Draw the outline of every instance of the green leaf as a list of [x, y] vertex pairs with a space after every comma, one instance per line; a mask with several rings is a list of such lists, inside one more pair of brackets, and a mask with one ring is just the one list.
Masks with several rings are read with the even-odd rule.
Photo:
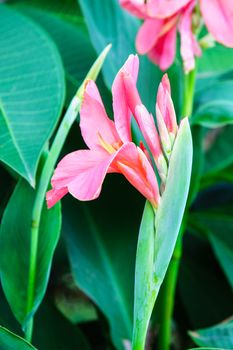
[[[182, 260], [180, 266], [178, 286], [177, 292], [181, 301], [185, 316], [190, 325], [189, 328], [195, 329], [209, 326], [220, 321], [230, 316], [233, 309], [233, 305], [232, 290], [230, 286], [218, 265], [208, 241], [206, 240], [204, 235], [205, 231], [198, 226], [195, 231], [195, 235], [189, 233], [190, 229], [184, 235]], [[179, 316], [182, 311], [178, 308]]]
[[233, 163], [232, 142], [232, 138], [233, 126], [232, 125], [225, 127], [209, 133], [206, 138], [206, 146], [204, 170], [204, 176], [210, 176], [210, 175], [220, 171], [229, 166]]
[[210, 347], [212, 348], [207, 347], [209, 348], [205, 347], [200, 347], [196, 348], [193, 348], [188, 350], [197, 350], [195, 349], [204, 350], [230, 350], [228, 349], [218, 348], [214, 348]]
[[87, 204], [81, 203], [71, 197], [64, 200], [63, 231], [67, 244], [68, 253], [74, 278], [80, 289], [97, 304], [100, 309], [108, 319], [110, 326], [111, 337], [116, 348], [120, 350], [125, 349], [123, 343], [126, 339], [131, 341], [133, 324], [133, 294], [135, 257], [137, 237], [137, 231], [141, 215], [142, 205], [142, 198], [121, 176], [109, 176], [106, 180], [100, 198], [96, 201], [91, 202]]
[[198, 345], [201, 346], [206, 346], [224, 349], [227, 349], [232, 350], [233, 348], [233, 320], [228, 320], [212, 327], [208, 328], [201, 329], [196, 331], [190, 331], [189, 334], [194, 342]]
[[224, 207], [222, 206], [223, 213], [217, 211], [217, 209], [213, 210], [192, 213], [191, 220], [195, 222], [204, 227], [207, 232], [208, 238], [211, 244], [213, 250], [228, 280], [233, 290], [233, 234], [232, 236], [233, 228], [233, 220], [232, 211], [224, 214]]
[[36, 350], [33, 346], [22, 338], [16, 335], [5, 328], [0, 326], [0, 349], [3, 350]]
[[215, 47], [205, 50], [203, 50], [203, 54], [202, 55], [198, 61], [198, 73], [197, 77], [200, 81], [204, 79], [209, 80], [214, 76], [222, 74], [233, 69], [233, 51], [231, 48], [227, 48], [217, 43]]
[[45, 350], [75, 350], [73, 349], [82, 350], [90, 350], [90, 347], [82, 331], [78, 327], [73, 325], [67, 320], [57, 311], [50, 298], [47, 298], [42, 304], [35, 317], [35, 323], [33, 337], [33, 342], [38, 349]]
[[142, 223], [140, 229], [137, 252], [136, 263], [136, 268], [134, 316], [134, 326], [133, 349], [143, 349], [147, 330], [152, 310], [171, 258], [180, 228], [187, 199], [191, 175], [192, 159], [192, 138], [188, 120], [186, 119], [181, 123], [171, 156], [166, 187], [156, 214], [155, 220], [151, 206], [147, 204], [144, 211]]
[[98, 53], [108, 44], [111, 43], [113, 48], [108, 57], [104, 68], [103, 69], [105, 80], [109, 88], [111, 86], [116, 73], [127, 58], [129, 54], [135, 52], [134, 40], [139, 26], [139, 21], [131, 16], [125, 11], [121, 9], [117, 0], [104, 0], [100, 3], [92, 0], [79, 0], [80, 5], [86, 20], [91, 40], [94, 47]]
[[73, 96], [74, 95], [86, 76], [87, 72], [96, 58], [96, 54], [92, 46], [85, 27], [84, 23], [80, 23], [76, 25], [67, 22], [55, 15], [38, 9], [23, 6], [19, 6], [18, 9], [29, 16], [45, 29], [54, 41], [57, 46], [63, 62], [67, 81], [67, 98], [68, 104]]
[[52, 13], [50, 14], [58, 16], [61, 18], [76, 24], [80, 24], [81, 21], [82, 23], [81, 13], [80, 9], [76, 0], [49, 0], [51, 1], [45, 0], [9, 0], [9, 3], [14, 6], [34, 7], [36, 9], [43, 10], [43, 12]]
[[0, 159], [12, 168], [31, 183], [31, 185], [35, 185], [35, 176], [39, 159], [45, 144], [51, 135], [56, 125], [61, 112], [64, 100], [64, 73], [60, 57], [55, 46], [46, 34], [35, 24], [28, 19], [17, 12], [3, 5], [0, 5], [1, 30], [0, 41], [1, 50], [0, 55], [0, 68], [1, 72], [0, 79], [0, 127], [1, 131], [0, 138], [0, 146], [1, 148]]
[[188, 200], [188, 204], [191, 205], [196, 196], [197, 195], [200, 188], [200, 183], [203, 171], [204, 162], [203, 141], [203, 133], [204, 135], [203, 129], [201, 126], [197, 125], [198, 126], [194, 126], [191, 128], [193, 143], [193, 160], [191, 176], [190, 187], [189, 195]]
[[195, 97], [195, 108], [193, 116], [191, 119], [191, 124], [198, 124], [207, 127], [212, 128], [222, 126], [233, 123], [233, 81], [224, 81], [222, 82], [218, 82], [214, 84], [207, 88], [204, 88], [198, 91]]
[[0, 269], [2, 286], [7, 299], [16, 318], [24, 328], [27, 323], [28, 319], [33, 315], [40, 304], [45, 292], [47, 286], [51, 265], [53, 255], [59, 236], [61, 223], [60, 204], [48, 211], [46, 207], [43, 208], [38, 245], [38, 251], [36, 261], [36, 278], [35, 289], [33, 297], [33, 306], [32, 310], [28, 310], [28, 291], [29, 283], [28, 278], [29, 274], [31, 230], [31, 224], [32, 209], [35, 197], [35, 191], [24, 181], [20, 181], [16, 187], [5, 210], [0, 230], [0, 244], [2, 252], [0, 256]]

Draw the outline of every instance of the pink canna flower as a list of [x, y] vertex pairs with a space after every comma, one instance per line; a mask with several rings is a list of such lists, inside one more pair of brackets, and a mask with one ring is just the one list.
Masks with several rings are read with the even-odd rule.
[[[136, 45], [137, 51], [141, 54], [148, 54], [148, 57], [163, 70], [167, 70], [172, 64], [175, 58], [176, 50], [176, 40], [178, 27], [180, 22], [180, 33], [183, 38], [183, 43], [182, 57], [186, 60], [187, 56], [190, 64], [185, 64], [185, 70], [193, 69], [190, 63], [190, 59], [187, 55], [187, 51], [184, 50], [186, 42], [192, 50], [189, 56], [199, 55], [198, 44], [197, 44], [191, 30], [191, 15], [189, 7], [195, 5], [196, 0], [175, 0], [168, 2], [165, 0], [150, 0], [143, 4], [140, 3], [133, 0], [119, 0], [122, 6], [133, 14], [145, 20], [138, 32], [136, 40]], [[190, 44], [191, 41], [192, 47]]]
[[157, 208], [160, 198], [159, 190], [155, 173], [153, 168], [146, 154], [141, 148], [136, 146], [132, 141], [130, 126], [131, 113], [128, 104], [128, 100], [132, 99], [135, 103], [139, 102], [134, 100], [135, 96], [126, 95], [124, 88], [123, 74], [127, 74], [131, 76], [134, 83], [136, 83], [139, 62], [137, 56], [131, 55], [116, 77], [113, 86], [113, 106], [115, 123], [109, 119], [107, 115], [96, 85], [93, 81], [89, 81], [86, 85], [80, 113], [80, 127], [83, 138], [89, 149], [75, 151], [65, 156], [58, 165], [51, 180], [52, 188], [47, 194], [46, 198], [49, 209], [68, 192], [78, 199], [83, 201], [95, 199], [99, 196], [106, 173], [122, 173], [132, 185]]
[[184, 6], [188, 4], [191, 0], [175, 0], [169, 1], [169, 5], [167, 1], [168, 0], [120, 0], [120, 3], [123, 7], [136, 16], [143, 19], [148, 18], [166, 18], [172, 16]]
[[181, 42], [181, 54], [184, 64], [184, 69], [186, 73], [195, 68], [195, 56], [201, 56], [201, 51], [193, 29], [193, 15], [196, 7], [200, 2], [200, 9], [206, 25], [209, 31], [217, 41], [228, 47], [233, 47], [233, 1], [225, 0], [172, 0], [168, 2], [167, 0], [150, 0], [146, 1], [140, 0], [120, 0], [120, 4], [127, 10], [136, 16], [145, 20], [138, 32], [136, 40], [136, 45], [137, 51], [141, 54], [147, 54], [149, 58], [163, 70], [167, 70], [174, 61], [176, 52], [176, 40], [177, 32], [180, 32]]
[[233, 0], [200, 0], [200, 6], [203, 18], [206, 25], [209, 31], [218, 42], [228, 47], [233, 47]]
[[171, 98], [171, 91], [170, 82], [166, 73], [163, 77], [158, 89], [157, 100], [157, 106], [161, 113], [163, 117], [165, 125], [172, 140], [174, 140], [175, 137], [177, 132], [178, 127], [177, 125], [176, 116], [172, 99]]
[[[142, 103], [136, 86], [139, 64], [138, 56], [133, 56], [131, 55], [116, 77], [113, 84], [113, 105], [116, 111], [115, 118], [116, 125], [118, 125], [118, 130], [122, 133], [121, 138], [126, 140], [126, 135], [129, 135], [130, 125], [130, 119], [132, 114], [137, 122], [137, 123], [151, 153], [153, 157], [162, 181], [165, 182], [167, 174], [167, 164], [163, 153], [159, 136], [155, 124], [153, 116], [147, 111], [146, 107]], [[124, 131], [124, 135], [122, 132], [124, 128], [120, 124], [123, 120], [121, 115], [125, 115], [127, 119], [123, 124], [128, 126], [128, 131]]]
[[[117, 101], [113, 97], [113, 101], [117, 102], [119, 106], [117, 110], [120, 115], [127, 115], [121, 108], [126, 108], [131, 111], [128, 115], [133, 115], [136, 121], [156, 164], [162, 182], [166, 183], [167, 169], [167, 163], [166, 158], [169, 159], [178, 129], [175, 111], [171, 96], [171, 89], [169, 80], [167, 75], [164, 75], [159, 86], [157, 98], [156, 109], [157, 123], [159, 131], [159, 134], [158, 134], [152, 114], [150, 114], [142, 103], [136, 86], [139, 61], [137, 55], [134, 58], [134, 70], [128, 69], [128, 64], [125, 64], [118, 74], [113, 84], [113, 91], [121, 85], [120, 95], [115, 93], [114, 96], [117, 96]], [[129, 126], [130, 122], [124, 124]], [[166, 159], [164, 156], [165, 153]]]

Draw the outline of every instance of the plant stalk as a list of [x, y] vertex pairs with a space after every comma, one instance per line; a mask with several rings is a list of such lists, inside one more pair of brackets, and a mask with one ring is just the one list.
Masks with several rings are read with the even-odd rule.
[[[27, 304], [27, 312], [29, 315], [33, 308], [33, 302], [35, 293], [36, 275], [37, 255], [38, 251], [39, 229], [41, 217], [42, 210], [45, 200], [46, 192], [48, 188], [51, 177], [56, 163], [69, 131], [72, 125], [76, 119], [79, 109], [80, 104], [80, 100], [76, 95], [72, 101], [60, 125], [50, 151], [46, 159], [36, 190], [36, 195], [34, 205], [32, 211], [31, 237], [30, 254], [30, 262], [28, 284], [27, 297], [28, 295]], [[31, 319], [28, 324], [25, 330], [25, 335], [26, 339], [30, 342], [32, 337], [33, 319]]]
[[193, 70], [187, 74], [184, 74], [184, 87], [183, 102], [184, 100], [182, 111], [182, 119], [186, 117], [190, 117], [192, 114], [193, 108], [194, 94], [196, 78], [196, 69]]
[[56, 163], [70, 129], [77, 117], [79, 110], [85, 87], [85, 84], [88, 79], [96, 80], [97, 77], [101, 69], [105, 59], [108, 53], [111, 48], [111, 44], [108, 44], [98, 57], [90, 69], [87, 75], [70, 104], [60, 125], [56, 135], [49, 153], [46, 158], [38, 184], [36, 188], [36, 195], [34, 205], [32, 211], [31, 236], [30, 253], [30, 261], [27, 296], [27, 309], [26, 309], [29, 320], [25, 328], [25, 337], [30, 343], [32, 338], [33, 324], [33, 316], [29, 317], [33, 312], [33, 307], [36, 283], [36, 271], [39, 236], [39, 229], [43, 205], [44, 205], [46, 193]]
[[180, 230], [174, 251], [161, 289], [162, 297], [161, 301], [160, 314], [160, 326], [159, 331], [158, 350], [170, 350], [172, 327], [172, 317], [174, 306], [175, 295], [177, 279], [179, 270], [180, 262], [182, 254], [182, 239], [185, 228], [186, 225], [183, 225]]
[[[169, 350], [171, 345], [172, 325], [172, 318], [174, 306], [175, 294], [179, 269], [182, 252], [182, 243], [183, 235], [186, 229], [187, 219], [187, 207], [186, 207], [181, 226], [178, 236], [173, 255], [168, 268], [161, 290], [161, 294], [162, 298], [161, 300], [160, 317], [160, 324], [158, 344], [158, 350]], [[192, 70], [189, 74], [184, 74], [184, 101], [182, 111], [182, 118], [191, 116], [193, 109], [194, 92], [195, 88], [196, 70]]]

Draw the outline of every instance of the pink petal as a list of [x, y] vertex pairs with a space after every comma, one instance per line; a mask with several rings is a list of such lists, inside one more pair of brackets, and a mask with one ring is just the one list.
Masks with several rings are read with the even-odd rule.
[[144, 1], [145, 0], [120, 0], [120, 5], [125, 9], [131, 13], [131, 14], [140, 18], [145, 18], [147, 15], [147, 6]]
[[156, 64], [160, 67], [160, 69], [164, 71], [168, 69], [172, 64], [175, 58], [176, 50], [176, 26], [173, 26], [168, 32], [161, 37], [160, 37], [155, 46], [148, 54], [149, 58]]
[[66, 155], [60, 162], [57, 167], [51, 181], [53, 189], [58, 190], [65, 188], [76, 198], [83, 201], [95, 199], [99, 196], [104, 178], [112, 161], [115, 157], [115, 153], [110, 155], [97, 150], [79, 150]]
[[157, 207], [160, 199], [159, 189], [155, 173], [151, 165], [146, 156], [141, 149], [132, 143], [128, 143], [128, 144], [122, 147], [121, 152], [119, 152], [114, 161], [114, 164], [117, 164], [117, 166], [121, 172], [134, 187], [146, 198], [151, 202], [154, 207]]
[[164, 19], [169, 17], [175, 14], [181, 10], [185, 6], [193, 0], [174, 0], [170, 1], [166, 0], [157, 0], [155, 1], [151, 1], [151, 2], [148, 6], [148, 14], [152, 17], [160, 18]]
[[209, 31], [214, 37], [217, 41], [228, 47], [233, 47], [233, 0], [200, 0], [201, 11], [206, 25]]
[[94, 81], [89, 80], [85, 88], [84, 96], [81, 108], [80, 115], [80, 126], [82, 135], [85, 142], [90, 149], [98, 149], [100, 144], [99, 140], [101, 136], [104, 140], [110, 144], [114, 143], [119, 142], [120, 139], [115, 127], [114, 122], [108, 118], [101, 98], [97, 87]]
[[130, 55], [125, 63], [116, 76], [112, 86], [113, 101], [113, 105], [115, 124], [118, 133], [120, 137], [123, 142], [130, 142], [132, 138], [131, 135], [131, 113], [128, 104], [123, 77], [123, 73], [127, 75], [131, 76], [136, 84], [138, 73], [139, 65], [139, 61], [137, 55]]
[[124, 87], [126, 99], [128, 106], [133, 115], [135, 114], [135, 109], [137, 105], [141, 104], [141, 100], [136, 86], [136, 82], [134, 78], [130, 74], [122, 72], [122, 78], [124, 83]]
[[[51, 181], [53, 189], [47, 193], [47, 198], [48, 206], [51, 207], [69, 191], [77, 199], [84, 201], [96, 199], [100, 194], [103, 182], [107, 172], [121, 172], [129, 179], [130, 183], [134, 185], [140, 192], [154, 204], [159, 195], [157, 181], [152, 167], [142, 151], [138, 152], [138, 149], [134, 143], [130, 142], [125, 144], [114, 153], [109, 155], [97, 150], [81, 150], [70, 153], [61, 160], [56, 169]], [[125, 166], [127, 170], [122, 171], [122, 166]], [[127, 167], [132, 168], [130, 171]]]
[[177, 130], [177, 126], [176, 115], [173, 103], [171, 97], [171, 92], [170, 83], [167, 75], [166, 73], [163, 77], [158, 89], [157, 100], [157, 104], [161, 113], [167, 128], [170, 133], [176, 134]]
[[200, 49], [197, 41], [192, 31], [192, 13], [196, 3], [194, 0], [185, 10], [182, 14], [180, 19], [179, 28], [180, 33], [181, 37], [181, 54], [184, 64], [184, 69], [186, 73], [187, 73], [194, 69], [195, 67], [195, 54], [200, 54]]
[[137, 50], [140, 54], [144, 54], [151, 50], [156, 43], [158, 39], [162, 29], [164, 22], [163, 20], [155, 19], [146, 19], [145, 21], [140, 28], [137, 35], [136, 42], [136, 46]]
[[47, 207], [50, 208], [53, 206], [62, 198], [68, 193], [68, 189], [65, 187], [64, 187], [60, 189], [53, 189], [47, 192], [46, 195]]
[[137, 106], [135, 112], [137, 121], [144, 138], [155, 160], [157, 160], [162, 153], [160, 142], [157, 130], [155, 126], [154, 118], [153, 117], [147, 110], [143, 104]]

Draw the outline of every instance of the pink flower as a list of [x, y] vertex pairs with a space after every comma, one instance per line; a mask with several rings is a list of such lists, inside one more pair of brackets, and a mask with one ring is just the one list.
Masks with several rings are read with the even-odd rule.
[[228, 47], [233, 47], [233, 0], [200, 0], [200, 5], [202, 14], [206, 25], [209, 31], [213, 36], [215, 40]]
[[[116, 77], [113, 84], [113, 106], [116, 110], [115, 117], [115, 122], [118, 127], [119, 132], [121, 132], [121, 138], [125, 140], [130, 131], [130, 123], [131, 115], [133, 115], [152, 155], [158, 170], [160, 177], [164, 183], [167, 173], [167, 163], [165, 159], [161, 145], [161, 142], [156, 128], [153, 116], [148, 112], [146, 108], [142, 103], [136, 86], [138, 71], [139, 61], [137, 56], [135, 56], [133, 70], [128, 66], [129, 59], [119, 72]], [[123, 114], [127, 118], [125, 121], [121, 118]], [[127, 125], [128, 126], [127, 131], [122, 128]], [[123, 122], [123, 125], [119, 124]], [[143, 144], [142, 149], [144, 150]]]
[[[180, 34], [181, 38], [181, 54], [184, 64], [184, 68], [186, 73], [195, 68], [195, 56], [201, 56], [201, 50], [198, 43], [192, 28], [194, 10], [199, 1], [195, 0], [173, 0], [168, 2], [167, 0], [149, 0], [146, 2], [142, 0], [120, 0], [121, 5], [130, 12], [140, 18], [145, 20], [138, 32], [136, 40], [136, 45], [137, 51], [141, 54], [147, 54], [149, 58], [163, 70], [167, 70], [174, 61], [176, 52], [176, 42], [177, 30]], [[217, 41], [228, 47], [233, 47], [233, 2], [228, 0], [200, 0], [200, 8], [207, 28]]]
[[[119, 72], [113, 84], [113, 93], [117, 87], [117, 90], [123, 92], [121, 95], [114, 94], [118, 98], [117, 102], [119, 106], [117, 110], [120, 115], [127, 115], [125, 109], [130, 110], [129, 116], [133, 115], [152, 155], [162, 181], [165, 183], [167, 174], [167, 163], [166, 158], [169, 159], [178, 129], [175, 111], [171, 96], [171, 89], [169, 80], [167, 75], [164, 75], [159, 86], [156, 105], [156, 113], [159, 135], [157, 131], [155, 124], [153, 115], [149, 113], [141, 101], [136, 85], [138, 69], [138, 59], [136, 55], [134, 59], [134, 72], [128, 68], [126, 63]], [[130, 117], [128, 117], [129, 122], [124, 123], [124, 125], [130, 125]], [[116, 103], [116, 98], [114, 100]], [[142, 145], [143, 150], [145, 151]]]
[[178, 129], [176, 118], [176, 115], [173, 103], [171, 97], [171, 89], [169, 79], [166, 73], [163, 77], [158, 89], [157, 99], [156, 104], [156, 113], [157, 123], [160, 135], [162, 146], [163, 144], [163, 149], [168, 159], [170, 158], [170, 156], [174, 142]]
[[138, 57], [131, 55], [116, 77], [113, 86], [113, 106], [115, 123], [109, 119], [107, 115], [96, 85], [93, 81], [89, 81], [86, 86], [80, 113], [80, 126], [82, 135], [85, 142], [89, 149], [75, 151], [65, 156], [58, 165], [51, 180], [52, 188], [47, 194], [47, 203], [49, 208], [69, 192], [78, 199], [83, 201], [95, 199], [99, 196], [106, 173], [122, 173], [132, 185], [157, 208], [160, 197], [156, 176], [153, 168], [146, 154], [132, 142], [130, 123], [131, 114], [129, 104], [138, 102], [139, 96], [130, 95], [125, 93], [124, 81], [123, 76], [130, 76], [132, 80], [131, 83], [136, 84], [138, 69]]

